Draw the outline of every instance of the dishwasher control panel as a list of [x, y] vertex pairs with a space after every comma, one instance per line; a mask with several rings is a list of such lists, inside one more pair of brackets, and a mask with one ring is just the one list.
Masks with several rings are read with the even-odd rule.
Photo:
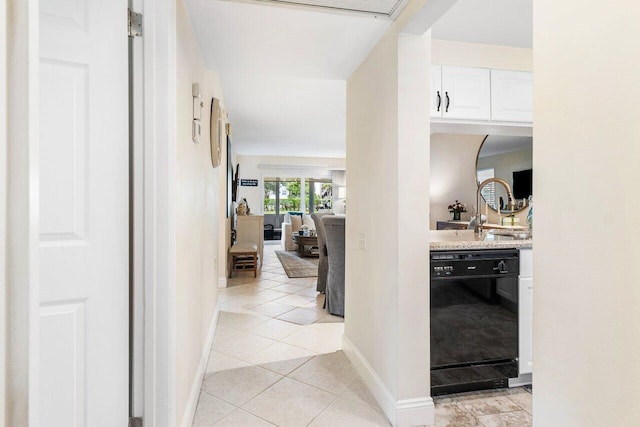
[[450, 265], [446, 265], [442, 266], [433, 266], [433, 274], [436, 276], [449, 276], [453, 273], [454, 267]]
[[435, 279], [460, 278], [471, 277], [496, 277], [517, 275], [519, 272], [519, 251], [516, 249], [497, 249], [495, 250], [474, 250], [452, 251], [432, 251], [430, 256], [431, 264], [431, 277]]

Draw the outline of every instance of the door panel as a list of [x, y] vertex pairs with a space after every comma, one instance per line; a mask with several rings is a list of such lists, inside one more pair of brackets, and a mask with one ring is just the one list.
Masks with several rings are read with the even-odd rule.
[[128, 303], [129, 292], [128, 213], [128, 84], [126, 19], [127, 4], [126, 0], [42, 0], [40, 11], [40, 279], [40, 422], [42, 426], [62, 427], [77, 426], [126, 426], [128, 415]]
[[487, 69], [464, 67], [442, 66], [442, 90], [445, 92], [443, 96], [444, 108], [443, 117], [453, 119], [490, 120], [490, 71]]
[[56, 302], [50, 305], [42, 305], [40, 312], [40, 333], [41, 337], [40, 348], [42, 353], [40, 367], [41, 375], [40, 422], [42, 426], [55, 426], [62, 425], [75, 426], [84, 425], [83, 421], [86, 417], [85, 399], [86, 391], [86, 326], [85, 305], [84, 301], [73, 301], [65, 303]]
[[528, 72], [509, 71], [501, 70], [491, 70], [492, 110], [492, 120], [503, 121], [532, 122], [533, 118], [533, 74]]
[[[40, 60], [40, 95], [42, 100], [56, 100], [51, 104], [41, 104], [41, 130], [46, 133], [42, 135], [40, 171], [41, 176], [47, 178], [41, 180], [40, 187], [41, 194], [40, 205], [41, 214], [40, 221], [41, 241], [74, 243], [79, 244], [86, 243], [86, 217], [88, 213], [88, 198], [85, 185], [88, 181], [87, 177], [86, 138], [88, 131], [88, 120], [85, 100], [88, 95], [88, 68], [82, 64], [48, 60]], [[54, 139], [56, 143], [48, 143]]]

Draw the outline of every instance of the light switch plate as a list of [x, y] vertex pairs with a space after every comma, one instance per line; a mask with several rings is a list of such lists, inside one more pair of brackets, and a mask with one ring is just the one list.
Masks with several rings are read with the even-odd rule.
[[359, 247], [362, 250], [366, 250], [366, 237], [364, 233], [361, 233], [360, 232], [358, 241]]

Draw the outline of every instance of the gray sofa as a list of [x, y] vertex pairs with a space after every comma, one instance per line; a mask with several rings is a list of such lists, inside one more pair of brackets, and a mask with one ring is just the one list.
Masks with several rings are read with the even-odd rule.
[[329, 313], [335, 315], [344, 317], [345, 287], [345, 216], [325, 216], [321, 218], [325, 231], [328, 260], [328, 271], [325, 300], [326, 308]]
[[332, 211], [324, 213], [313, 213], [311, 216], [316, 227], [317, 236], [319, 252], [318, 274], [317, 279], [317, 291], [325, 294], [327, 281], [328, 267], [328, 260], [326, 254], [326, 242], [324, 225], [321, 220], [322, 216], [333, 215]]

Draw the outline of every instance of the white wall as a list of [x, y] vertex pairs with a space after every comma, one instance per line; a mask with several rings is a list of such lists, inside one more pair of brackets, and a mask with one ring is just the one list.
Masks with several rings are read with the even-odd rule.
[[[399, 35], [400, 29], [426, 2], [417, 0], [411, 2], [347, 82], [347, 166], [348, 200], [346, 234], [346, 275], [345, 340], [348, 355], [362, 373], [388, 417], [398, 425], [431, 424], [434, 418], [429, 393], [429, 323], [428, 234], [429, 128], [428, 95], [429, 44], [423, 37]], [[404, 403], [411, 399], [415, 405], [410, 410]]]
[[[183, 0], [177, 0], [177, 125], [176, 246], [176, 278], [175, 305], [176, 327], [176, 421], [178, 425], [184, 420], [187, 404], [201, 360], [205, 343], [217, 301], [218, 276], [216, 260], [219, 248], [219, 221], [221, 221], [220, 192], [225, 191], [225, 184], [220, 177], [224, 173], [219, 169], [212, 169], [209, 142], [209, 118], [211, 97], [223, 98], [217, 73], [205, 70], [195, 36]], [[192, 140], [192, 85], [195, 81], [200, 83], [204, 105], [203, 111], [202, 144], [195, 144]]]
[[640, 364], [637, 356], [640, 352], [640, 230], [638, 226], [640, 167], [640, 72], [640, 4], [633, 2], [616, 5], [606, 2], [534, 0], [535, 147], [533, 156], [535, 197], [534, 322], [534, 360], [533, 417], [537, 426], [635, 426], [640, 418]]
[[430, 153], [430, 228], [435, 230], [437, 221], [444, 221], [452, 219], [452, 215], [448, 210], [448, 206], [458, 200], [466, 205], [468, 212], [461, 215], [462, 219], [469, 220], [476, 202], [476, 159], [478, 151], [486, 135], [444, 134], [431, 134]]
[[259, 179], [258, 187], [246, 187], [238, 186], [238, 200], [246, 198], [252, 214], [263, 214], [263, 178], [268, 177], [298, 177], [331, 178], [333, 169], [340, 170], [345, 168], [346, 162], [344, 158], [298, 157], [272, 156], [255, 156], [237, 155], [237, 161], [240, 165], [239, 179]]
[[511, 70], [524, 71], [533, 71], [533, 50], [531, 49], [462, 42], [432, 39], [432, 63], [437, 64]]
[[[8, 327], [7, 322], [9, 317], [6, 313], [7, 306], [6, 299], [8, 290], [7, 285], [7, 267], [6, 246], [7, 238], [6, 232], [7, 218], [7, 174], [3, 172], [0, 176], [0, 242], [4, 242], [0, 246], [0, 342], [6, 343], [0, 347], [0, 427], [5, 427], [7, 419], [6, 413], [7, 407], [6, 393], [7, 389], [6, 354], [6, 348]], [[1, 31], [0, 36], [0, 130], [0, 170], [7, 171], [8, 166], [7, 161], [8, 134], [6, 130], [8, 122], [7, 115], [7, 31]], [[0, 0], [0, 28], [7, 28], [7, 0]]]

